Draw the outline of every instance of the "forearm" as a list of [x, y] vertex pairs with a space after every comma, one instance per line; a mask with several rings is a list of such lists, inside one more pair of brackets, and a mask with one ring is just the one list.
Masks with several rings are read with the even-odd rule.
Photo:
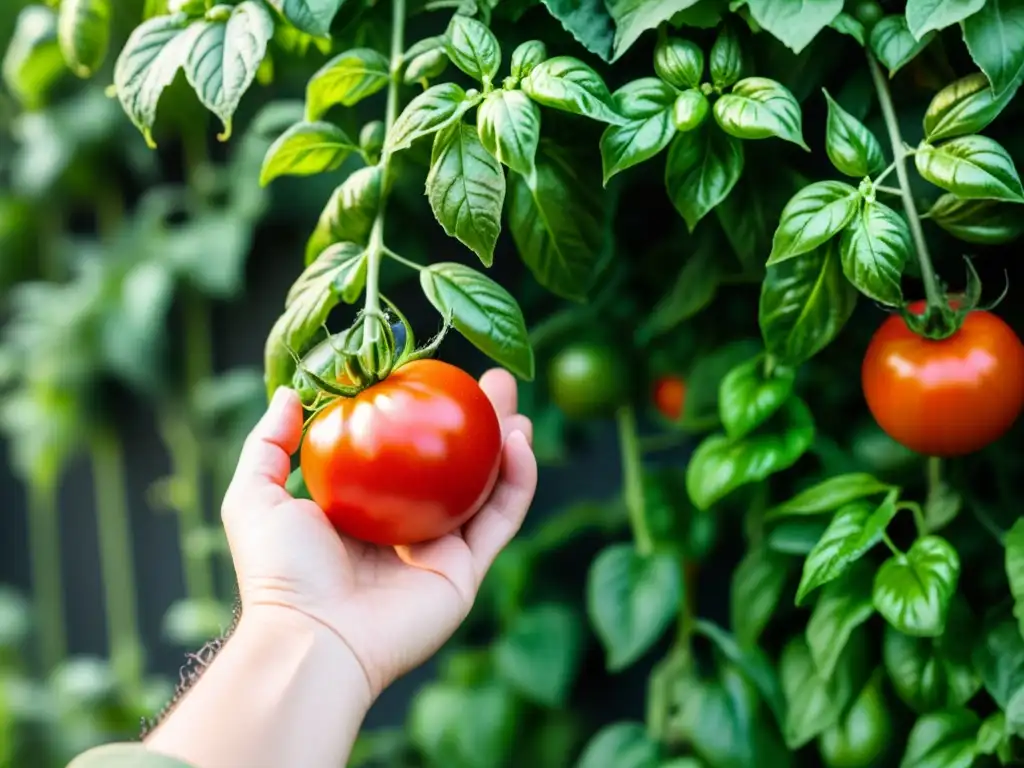
[[148, 749], [178, 758], [198, 768], [280, 768], [291, 766], [334, 768], [345, 765], [371, 699], [367, 680], [348, 648], [332, 631], [299, 613], [283, 609], [248, 608], [234, 634], [204, 674], [169, 715], [144, 741]]

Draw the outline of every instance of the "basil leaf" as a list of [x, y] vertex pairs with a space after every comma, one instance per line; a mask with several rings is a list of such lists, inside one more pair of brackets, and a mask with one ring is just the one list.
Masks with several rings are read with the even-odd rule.
[[451, 19], [446, 34], [446, 51], [453, 64], [469, 76], [485, 84], [490, 83], [498, 71], [501, 60], [500, 46], [495, 36], [483, 23], [466, 15], [456, 14]]
[[603, 549], [591, 564], [587, 579], [587, 607], [591, 622], [605, 650], [608, 671], [614, 672], [628, 667], [638, 659], [657, 641], [672, 622], [681, 606], [682, 596], [682, 577], [678, 559], [668, 553], [640, 555], [631, 544], [616, 544]]
[[451, 262], [439, 262], [424, 268], [420, 273], [421, 288], [431, 304], [445, 317], [450, 317], [455, 329], [482, 352], [526, 381], [534, 378], [534, 354], [530, 343], [522, 310], [508, 291], [485, 275], [467, 266]]
[[826, 679], [831, 677], [840, 658], [855, 630], [866, 622], [874, 613], [874, 607], [872, 603], [870, 574], [865, 567], [855, 568], [824, 587], [813, 609], [806, 628], [806, 642], [819, 676]]
[[1008, 730], [1019, 735], [1024, 725], [1024, 641], [1015, 622], [1007, 620], [995, 622], [986, 627], [980, 642], [976, 644], [973, 655], [974, 666], [980, 674], [985, 689], [1000, 708], [1006, 713]]
[[772, 527], [765, 538], [766, 545], [771, 551], [789, 555], [805, 556], [810, 553], [827, 527], [827, 522], [817, 519], [799, 520], [787, 521]]
[[[692, 253], [679, 271], [671, 287], [648, 315], [642, 327], [641, 336], [649, 338], [663, 334], [706, 308], [715, 295], [723, 272], [717, 240], [705, 239]], [[691, 393], [687, 397], [687, 403], [691, 400]]]
[[460, 120], [467, 111], [478, 102], [479, 98], [470, 98], [462, 88], [453, 83], [443, 83], [431, 87], [411, 100], [396, 120], [386, 137], [384, 149], [385, 153], [393, 153], [410, 147], [415, 140], [435, 133]]
[[818, 747], [822, 755], [836, 755], [840, 765], [845, 755], [854, 755], [858, 765], [875, 766], [883, 762], [891, 750], [891, 743], [894, 731], [890, 709], [880, 675], [875, 673], [842, 715], [839, 722], [825, 730], [819, 737]]
[[193, 41], [183, 66], [186, 78], [195, 91], [201, 103], [221, 120], [224, 129], [219, 138], [225, 142], [232, 134], [233, 116], [239, 105], [242, 97], [251, 85], [266, 54], [267, 46], [274, 32], [274, 22], [269, 12], [263, 4], [254, 0], [246, 0], [233, 8], [226, 21], [201, 21], [194, 24]]
[[1015, 602], [1014, 613], [1018, 620], [1022, 636], [1024, 636], [1024, 517], [1017, 520], [1006, 534], [1005, 539], [1005, 568], [1011, 592]]
[[785, 206], [773, 238], [772, 250], [767, 262], [769, 266], [778, 264], [813, 250], [825, 244], [850, 224], [859, 210], [861, 198], [857, 189], [847, 183], [829, 180], [812, 183], [798, 191]]
[[14, 31], [3, 58], [2, 71], [4, 82], [20, 103], [28, 109], [37, 109], [43, 105], [52, 87], [67, 71], [58, 40], [58, 18], [53, 9], [40, 5], [27, 5], [18, 13]]
[[743, 71], [743, 54], [733, 25], [726, 24], [721, 27], [710, 52], [709, 61], [710, 74], [714, 87], [723, 90], [731, 86], [739, 80]]
[[1024, 75], [1024, 3], [1019, 0], [988, 0], [978, 12], [963, 21], [963, 37], [971, 57], [991, 83], [993, 93], [998, 97], [1019, 85]]
[[836, 31], [854, 38], [861, 46], [867, 45], [867, 31], [863, 23], [853, 16], [847, 13], [841, 12], [830, 22], [829, 26]]
[[512, 77], [520, 80], [525, 77], [539, 64], [548, 58], [547, 51], [545, 44], [538, 40], [531, 40], [521, 44], [513, 51], [510, 64]]
[[653, 29], [670, 18], [676, 13], [694, 4], [697, 0], [662, 0], [653, 3], [648, 0], [605, 0], [616, 27], [611, 63], [617, 61], [635, 42], [643, 32]]
[[314, 37], [323, 38], [329, 35], [332, 22], [344, 0], [268, 0], [271, 6], [277, 9], [291, 25], [301, 31]]
[[539, 283], [557, 295], [568, 299], [583, 300], [594, 281], [604, 239], [604, 201], [599, 180], [591, 180], [579, 174], [587, 165], [570, 163], [567, 154], [542, 142], [537, 158], [535, 175], [528, 177], [513, 173], [509, 181], [509, 227], [521, 257]]
[[476, 127], [459, 121], [435, 134], [430, 170], [426, 182], [426, 192], [433, 213], [448, 235], [456, 238], [474, 252], [485, 266], [492, 265], [494, 248], [500, 231], [502, 210], [506, 187], [504, 172], [500, 164], [481, 144]]
[[741, 142], [705, 123], [701, 128], [678, 134], [672, 142], [666, 164], [665, 185], [670, 198], [690, 231], [727, 196], [742, 175], [744, 160], [744, 154]]
[[826, 151], [831, 162], [840, 172], [850, 176], [860, 178], [880, 172], [885, 164], [882, 148], [877, 138], [871, 131], [833, 99], [827, 90], [823, 89], [828, 107], [828, 114], [826, 126]]
[[566, 56], [559, 56], [540, 62], [521, 82], [522, 90], [534, 101], [542, 105], [612, 124], [622, 124], [626, 120], [616, 112], [610, 93], [602, 78], [590, 67], [577, 59]]
[[679, 94], [673, 105], [672, 114], [672, 119], [677, 131], [690, 131], [695, 129], [703, 123], [710, 110], [710, 103], [705, 95], [697, 89], [690, 89]]
[[607, 6], [604, 0], [541, 0], [549, 13], [560, 22], [564, 29], [568, 32], [582, 45], [605, 61], [610, 61], [615, 31], [613, 22]]
[[767, 350], [782, 364], [794, 367], [814, 356], [838, 335], [856, 307], [857, 294], [842, 274], [838, 243], [832, 241], [814, 250], [783, 262], [769, 266], [762, 287], [759, 306], [759, 323]]
[[789, 0], [748, 0], [747, 4], [754, 19], [757, 23], [795, 53], [799, 53], [843, 10], [843, 0], [819, 0], [813, 3], [793, 2]]
[[997, 97], [994, 93], [986, 76], [981, 73], [974, 73], [951, 83], [934, 96], [923, 118], [925, 140], [931, 143], [942, 140], [979, 132], [989, 125], [1005, 108], [1017, 92], [1017, 87], [1009, 88]]
[[549, 707], [557, 707], [564, 704], [581, 660], [583, 648], [583, 634], [578, 617], [572, 609], [562, 605], [547, 603], [526, 608], [513, 619], [508, 629], [495, 643], [494, 654], [497, 673], [530, 700]]
[[997, 711], [988, 717], [980, 726], [977, 738], [977, 752], [982, 755], [996, 755], [1003, 765], [1009, 764], [1013, 760], [1012, 745], [1013, 734], [1007, 727], [1005, 713]]
[[673, 110], [677, 95], [673, 88], [659, 78], [644, 78], [626, 84], [612, 95], [620, 113], [629, 120], [624, 125], [609, 125], [602, 134], [600, 145], [605, 186], [613, 176], [658, 154], [668, 145], [675, 133]]
[[791, 639], [783, 649], [779, 662], [779, 674], [787, 705], [784, 732], [786, 746], [793, 750], [799, 749], [825, 730], [839, 722], [842, 715], [860, 689], [860, 664], [853, 645], [848, 645], [830, 677], [825, 677], [819, 673], [804, 639], [798, 636]]
[[877, 22], [870, 32], [869, 45], [872, 52], [887, 67], [890, 78], [905, 65], [918, 55], [935, 38], [935, 32], [926, 33], [919, 41], [910, 31], [904, 14], [886, 16]]
[[[513, 749], [516, 736], [516, 725], [522, 715], [522, 703], [509, 686], [491, 677], [471, 687], [455, 682], [435, 682], [424, 685], [412, 700], [408, 715], [408, 741], [402, 746], [413, 747], [430, 765], [472, 766], [476, 768], [497, 764]], [[474, 722], [474, 729], [464, 728], [467, 721]]]
[[978, 11], [985, 5], [986, 0], [907, 0], [905, 13], [909, 30], [915, 38], [920, 39], [929, 32], [938, 31], [957, 24]]
[[59, 8], [58, 23], [58, 39], [61, 51], [70, 69], [77, 75], [84, 78], [90, 77], [102, 64], [106, 57], [109, 45], [111, 17], [111, 0], [62, 0]]
[[287, 129], [267, 150], [261, 169], [260, 184], [265, 186], [278, 177], [287, 175], [305, 176], [328, 172], [337, 169], [351, 153], [358, 150], [358, 146], [337, 126], [324, 122], [300, 122]]
[[594, 735], [584, 748], [576, 768], [656, 768], [660, 765], [658, 744], [648, 735], [644, 724], [629, 722], [618, 722], [605, 726]]
[[723, 379], [719, 391], [719, 411], [722, 424], [728, 437], [732, 439], [738, 439], [753, 431], [784, 406], [792, 393], [795, 379], [795, 372], [787, 369], [773, 371], [772, 376], [766, 377], [764, 370], [764, 357], [760, 355], [732, 369]]
[[540, 136], [541, 116], [539, 108], [522, 92], [501, 89], [493, 92], [486, 97], [477, 112], [477, 128], [481, 143], [494, 157], [514, 171], [528, 177], [533, 173], [536, 154]]
[[320, 331], [330, 312], [342, 297], [349, 303], [355, 302], [362, 289], [366, 273], [366, 258], [362, 247], [352, 243], [340, 243], [323, 252], [319, 258], [307, 267], [291, 287], [286, 298], [285, 310], [275, 323], [268, 335], [265, 347], [265, 380], [269, 397], [281, 385], [289, 385], [296, 369], [289, 349], [301, 355]]
[[976, 714], [968, 709], [957, 709], [923, 715], [917, 721], [910, 732], [900, 768], [971, 768], [977, 756], [976, 743], [980, 722]]
[[941, 188], [965, 199], [989, 199], [1013, 202], [1024, 202], [1024, 190], [1012, 159], [1004, 148], [995, 141], [985, 136], [973, 135], [958, 137], [938, 146], [921, 145], [914, 155], [917, 169], [923, 178]]
[[793, 143], [809, 151], [802, 137], [802, 118], [800, 106], [791, 92], [784, 86], [776, 81], [761, 77], [750, 77], [737, 82], [730, 93], [722, 95], [714, 104], [713, 112], [718, 123], [726, 133], [744, 139], [758, 139], [777, 137]]
[[420, 83], [425, 88], [429, 87], [429, 81], [439, 76], [445, 71], [450, 60], [448, 55], [443, 47], [427, 51], [418, 55], [410, 60], [403, 74], [403, 82], [408, 85]]
[[891, 557], [884, 562], [876, 574], [873, 591], [873, 601], [876, 609], [891, 625], [905, 634], [924, 637], [940, 636], [944, 632], [950, 601], [955, 591], [960, 571], [960, 561], [957, 552], [946, 540], [936, 536], [928, 536], [917, 540], [905, 554]]
[[778, 607], [790, 570], [786, 559], [764, 548], [750, 549], [733, 572], [730, 593], [730, 624], [740, 646], [754, 646]]
[[[882, 649], [883, 662], [894, 689], [901, 700], [915, 712], [924, 713], [944, 708], [964, 706], [981, 687], [981, 681], [972, 664], [971, 655], [972, 638], [970, 634], [973, 618], [965, 610], [967, 621], [958, 621], [955, 630], [939, 639], [913, 637], [903, 634], [889, 624], [885, 625]], [[952, 629], [952, 619], [959, 612], [951, 612], [949, 625]]]
[[704, 54], [699, 46], [688, 40], [665, 36], [657, 42], [654, 54], [654, 68], [658, 77], [676, 88], [697, 88], [702, 83], [705, 64]]
[[796, 596], [796, 604], [801, 606], [808, 594], [816, 588], [840, 577], [865, 554], [881, 541], [887, 527], [896, 513], [895, 495], [891, 494], [877, 507], [862, 501], [851, 502], [840, 509], [835, 515], [819, 541], [807, 556]]
[[308, 266], [329, 246], [337, 242], [351, 242], [365, 245], [377, 214], [381, 196], [382, 172], [380, 166], [370, 166], [356, 170], [340, 185], [335, 189], [320, 215], [317, 225], [307, 242], [305, 259]]
[[815, 515], [834, 511], [856, 500], [890, 491], [892, 487], [869, 474], [863, 473], [850, 473], [832, 477], [804, 490], [785, 502], [776, 506], [765, 513], [765, 520], [769, 521], [784, 517]]
[[367, 48], [356, 48], [340, 54], [329, 61], [310, 77], [306, 89], [306, 120], [317, 121], [335, 105], [350, 107], [385, 88], [390, 79], [388, 58], [377, 51]]
[[735, 441], [722, 434], [714, 434], [704, 439], [694, 452], [687, 467], [686, 483], [688, 495], [699, 510], [706, 510], [741, 486], [762, 481], [771, 475], [789, 468], [811, 447], [815, 432], [813, 420], [805, 404], [795, 397], [789, 400], [781, 413], [780, 432], [760, 433]]
[[1024, 219], [1019, 214], [1019, 209], [1013, 204], [990, 200], [964, 200], [951, 193], [946, 193], [939, 197], [929, 211], [927, 217], [956, 238], [969, 243], [996, 245], [1011, 242], [1024, 233]]
[[863, 294], [879, 302], [892, 306], [902, 305], [901, 277], [906, 262], [913, 250], [909, 228], [905, 220], [899, 213], [879, 202], [865, 201], [859, 213], [841, 234], [841, 257], [845, 276]]

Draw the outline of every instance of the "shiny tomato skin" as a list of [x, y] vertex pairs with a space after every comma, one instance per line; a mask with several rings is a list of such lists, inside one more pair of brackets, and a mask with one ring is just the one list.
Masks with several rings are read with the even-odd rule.
[[[971, 311], [957, 332], [944, 340], [929, 340], [912, 333], [901, 316], [893, 315], [882, 324], [867, 347], [862, 368], [862, 388], [870, 410], [880, 427], [899, 443], [923, 455], [943, 457], [965, 455], [979, 450], [1004, 435], [1020, 415], [1024, 402], [1024, 346], [1011, 328], [1000, 318], [986, 311]], [[910, 312], [921, 313], [925, 307], [922, 302], [909, 306]]]
[[686, 385], [683, 379], [676, 375], [667, 374], [659, 377], [655, 380], [652, 395], [655, 407], [665, 418], [674, 421], [679, 420], [682, 415], [685, 403]]
[[490, 494], [497, 479], [502, 446], [501, 428], [494, 406], [474, 379], [457, 367], [434, 359], [408, 362], [385, 379], [350, 398], [337, 398], [312, 418], [300, 449], [301, 470], [311, 496], [340, 533], [377, 545], [406, 545], [434, 539], [458, 529], [477, 512]]

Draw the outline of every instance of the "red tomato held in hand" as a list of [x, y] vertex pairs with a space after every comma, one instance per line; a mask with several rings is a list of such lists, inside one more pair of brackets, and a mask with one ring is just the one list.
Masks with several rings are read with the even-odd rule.
[[320, 506], [337, 530], [354, 538], [380, 545], [405, 545], [441, 537], [467, 522], [489, 497], [498, 475], [502, 443], [500, 424], [492, 403], [472, 377], [453, 365], [429, 359], [411, 362], [352, 398], [338, 398], [312, 418], [301, 448], [301, 470], [312, 499]]
[[653, 400], [656, 408], [664, 417], [672, 421], [677, 421], [682, 415], [685, 401], [686, 387], [684, 380], [680, 377], [675, 375], [663, 375], [655, 380], [653, 390]]
[[[862, 369], [862, 386], [868, 406], [880, 427], [898, 442], [919, 453], [931, 456], [947, 457], [974, 453], [1004, 435], [1013, 424], [1024, 406], [1024, 346], [1011, 328], [1000, 318], [986, 311], [971, 311], [958, 332], [943, 340], [927, 340], [912, 332], [901, 317], [893, 314], [876, 332], [866, 352]], [[919, 314], [925, 310], [923, 301], [909, 306], [910, 311]]]

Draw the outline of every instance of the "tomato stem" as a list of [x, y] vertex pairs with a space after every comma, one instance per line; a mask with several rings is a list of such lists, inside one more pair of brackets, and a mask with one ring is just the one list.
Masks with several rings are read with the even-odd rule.
[[914, 201], [906, 168], [906, 158], [909, 154], [901, 135], [898, 120], [889, 89], [886, 77], [874, 56], [869, 51], [867, 58], [869, 67], [889, 137], [894, 159], [894, 164], [904, 209], [916, 250], [928, 306], [934, 310], [945, 311], [946, 303], [933, 266], [918, 212]]
[[894, 556], [901, 557], [905, 555], [894, 543], [887, 533], [883, 531], [882, 539], [883, 541], [893, 554]]
[[[367, 316], [374, 318], [380, 315], [379, 276], [382, 257], [385, 253], [384, 236], [385, 213], [390, 182], [390, 153], [384, 153], [380, 160], [382, 175], [380, 200], [369, 238], [367, 250], [367, 270], [364, 307]], [[390, 49], [390, 78], [387, 90], [385, 116], [385, 136], [390, 132], [398, 115], [400, 98], [401, 68], [403, 60], [406, 7], [405, 0], [392, 0], [392, 31]], [[376, 322], [367, 322], [364, 326], [363, 345], [364, 351], [376, 342], [378, 330]]]
[[928, 532], [928, 525], [921, 505], [912, 501], [902, 501], [897, 506], [897, 511], [904, 510], [909, 510], [913, 515], [917, 532], [919, 538], [926, 536]]
[[57, 484], [48, 480], [30, 482], [28, 489], [28, 501], [29, 507], [28, 524], [35, 612], [39, 628], [39, 658], [44, 672], [49, 672], [62, 660], [66, 652], [66, 636], [62, 582], [62, 565], [60, 541], [59, 509], [57, 502]]
[[424, 266], [404, 257], [385, 246], [383, 248], [383, 253], [390, 258], [416, 271], [422, 271]]
[[896, 162], [893, 162], [882, 171], [876, 178], [872, 180], [872, 183], [877, 189], [888, 176], [896, 170]]
[[621, 406], [617, 413], [617, 418], [622, 464], [624, 495], [636, 548], [641, 555], [651, 554], [653, 548], [653, 541], [647, 522], [644, 496], [642, 460], [635, 410], [632, 405]]

